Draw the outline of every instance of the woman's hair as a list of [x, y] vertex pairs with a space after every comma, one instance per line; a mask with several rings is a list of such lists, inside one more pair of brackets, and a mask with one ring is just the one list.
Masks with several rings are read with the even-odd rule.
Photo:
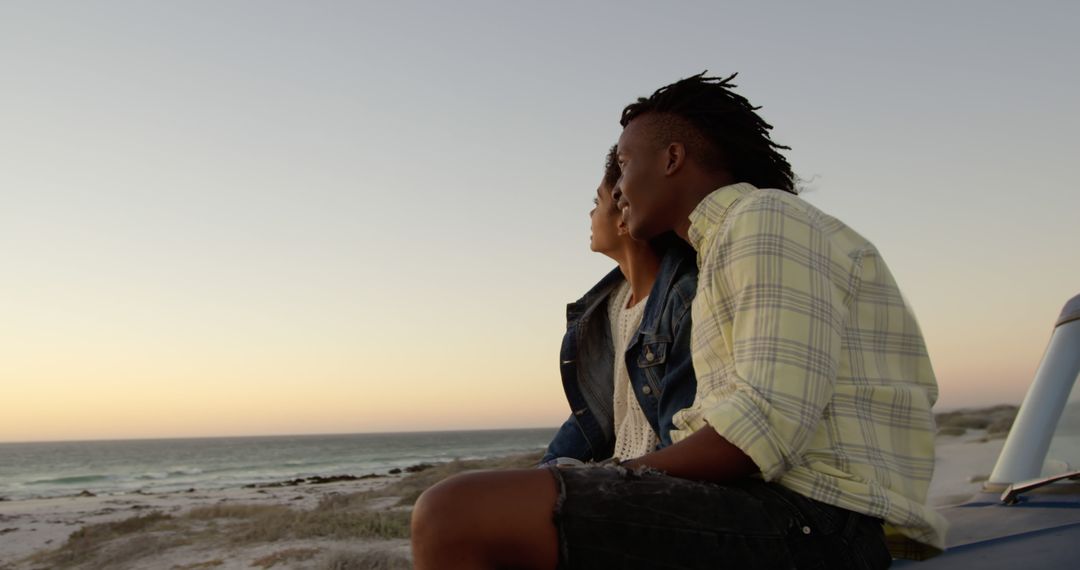
[[621, 169], [618, 162], [617, 155], [617, 145], [613, 145], [609, 150], [605, 160], [603, 183], [610, 189], [614, 189], [621, 177]]
[[733, 92], [735, 73], [727, 78], [707, 77], [702, 73], [657, 89], [649, 98], [640, 98], [623, 109], [620, 123], [625, 127], [634, 120], [646, 115], [654, 127], [651, 131], [658, 147], [678, 141], [684, 145], [689, 156], [708, 169], [727, 172], [735, 182], [748, 182], [760, 188], [773, 188], [795, 193], [795, 177], [787, 160], [778, 150], [791, 148], [773, 142], [768, 132], [773, 128], [755, 112], [761, 107], [752, 106], [747, 99]]

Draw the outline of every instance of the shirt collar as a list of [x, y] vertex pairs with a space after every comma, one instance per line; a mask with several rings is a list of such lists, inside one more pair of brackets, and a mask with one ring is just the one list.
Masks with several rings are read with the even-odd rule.
[[689, 215], [690, 225], [688, 232], [688, 238], [694, 249], [700, 252], [704, 241], [722, 222], [731, 206], [742, 197], [758, 189], [750, 183], [736, 183], [714, 190], [701, 201]]

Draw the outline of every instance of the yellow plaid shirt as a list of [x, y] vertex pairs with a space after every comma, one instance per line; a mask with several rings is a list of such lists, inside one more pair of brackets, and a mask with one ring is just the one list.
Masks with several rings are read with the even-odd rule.
[[763, 477], [816, 500], [883, 519], [891, 552], [898, 557], [925, 558], [943, 550], [946, 521], [925, 503], [933, 470], [935, 428], [931, 408], [939, 393], [920, 329], [876, 247], [850, 228], [789, 193], [736, 183], [713, 192], [691, 213], [689, 237], [698, 254], [700, 273], [697, 295], [692, 306], [692, 361], [699, 385], [694, 405], [677, 413], [672, 438], [677, 442], [707, 424], [754, 460]]

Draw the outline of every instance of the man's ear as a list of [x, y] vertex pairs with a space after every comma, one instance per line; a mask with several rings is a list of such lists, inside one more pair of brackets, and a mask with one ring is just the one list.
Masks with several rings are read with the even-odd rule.
[[667, 146], [666, 153], [666, 161], [665, 174], [670, 176], [676, 173], [684, 166], [686, 159], [686, 148], [682, 143], [676, 142], [672, 142]]

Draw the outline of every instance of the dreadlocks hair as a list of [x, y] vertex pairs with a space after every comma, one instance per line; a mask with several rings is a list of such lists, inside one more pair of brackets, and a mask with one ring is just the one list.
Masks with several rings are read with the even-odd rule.
[[609, 150], [606, 156], [605, 161], [603, 183], [610, 189], [614, 189], [622, 175], [617, 156], [617, 145], [613, 145]]
[[787, 160], [779, 151], [791, 148], [772, 142], [769, 132], [773, 127], [762, 119], [756, 112], [760, 107], [752, 106], [746, 98], [733, 92], [735, 73], [726, 78], [706, 77], [707, 71], [660, 88], [647, 98], [640, 98], [624, 108], [620, 122], [624, 128], [633, 120], [646, 117], [653, 122], [655, 143], [660, 147], [678, 141], [684, 144], [688, 155], [710, 170], [728, 172], [736, 182], [748, 182], [757, 187], [781, 189], [796, 194], [795, 177]]

